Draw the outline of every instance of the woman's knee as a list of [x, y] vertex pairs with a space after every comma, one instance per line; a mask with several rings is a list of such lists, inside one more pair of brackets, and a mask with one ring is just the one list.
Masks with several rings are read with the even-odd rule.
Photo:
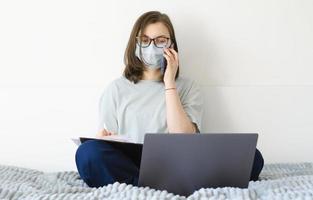
[[102, 175], [107, 172], [106, 168], [107, 166], [106, 159], [103, 158], [107, 152], [112, 151], [112, 147], [110, 144], [100, 141], [93, 140], [89, 140], [81, 144], [78, 148], [75, 155], [75, 160], [78, 172], [80, 176], [88, 186], [92, 187], [96, 187], [104, 185], [108, 182], [112, 182], [110, 175]]
[[264, 165], [264, 161], [263, 157], [261, 153], [258, 149], [256, 149], [254, 159], [253, 166], [251, 174], [251, 178], [250, 179], [254, 181], [258, 180], [259, 178], [259, 174], [260, 174], [262, 170]]
[[102, 159], [103, 157], [103, 152], [112, 150], [112, 146], [109, 144], [101, 141], [93, 140], [88, 140], [90, 141], [86, 141], [80, 145], [76, 151], [75, 158], [77, 166], [80, 162], [82, 164], [87, 162], [89, 164], [93, 162], [91, 161], [97, 162], [98, 159]]
[[264, 159], [261, 153], [257, 148], [255, 154], [255, 159], [254, 159], [256, 163], [257, 164], [259, 169], [261, 170], [263, 168], [264, 164]]

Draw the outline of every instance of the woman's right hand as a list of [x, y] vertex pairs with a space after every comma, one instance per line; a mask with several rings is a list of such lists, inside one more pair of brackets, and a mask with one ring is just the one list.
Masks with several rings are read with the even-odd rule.
[[103, 128], [103, 129], [100, 130], [96, 135], [97, 138], [101, 138], [107, 136], [114, 135], [118, 135], [116, 133], [109, 131]]

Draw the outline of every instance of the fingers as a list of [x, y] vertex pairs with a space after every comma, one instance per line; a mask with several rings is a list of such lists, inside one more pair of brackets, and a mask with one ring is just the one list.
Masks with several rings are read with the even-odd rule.
[[176, 61], [178, 61], [178, 54], [174, 49], [170, 48], [169, 50], [171, 51], [174, 56]]
[[170, 59], [174, 61], [178, 62], [178, 54], [175, 50], [170, 48], [166, 48], [165, 50], [164, 48], [164, 52], [167, 53], [165, 54], [169, 56], [169, 60]]
[[165, 54], [168, 55], [171, 60], [175, 60], [174, 54], [172, 54], [172, 52], [167, 48], [165, 49], [164, 50]]
[[105, 136], [116, 135], [116, 133], [111, 131], [109, 131], [105, 129], [101, 129], [97, 134], [96, 136], [101, 138], [101, 137]]
[[114, 132], [108, 131], [109, 135], [116, 135], [116, 133]]
[[168, 64], [170, 61], [170, 57], [168, 55], [164, 54], [163, 56], [166, 58]]
[[101, 137], [102, 135], [107, 134], [107, 133], [105, 129], [101, 129], [96, 135], [97, 137]]

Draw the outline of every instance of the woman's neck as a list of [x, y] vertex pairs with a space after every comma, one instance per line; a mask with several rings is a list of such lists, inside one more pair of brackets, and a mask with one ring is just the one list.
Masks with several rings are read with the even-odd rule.
[[162, 77], [160, 69], [151, 69], [147, 68], [144, 72], [143, 74], [143, 78], [141, 79], [146, 80], [161, 80], [161, 76]]

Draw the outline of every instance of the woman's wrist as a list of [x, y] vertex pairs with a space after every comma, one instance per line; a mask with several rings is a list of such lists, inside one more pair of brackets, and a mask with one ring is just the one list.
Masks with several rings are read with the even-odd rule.
[[169, 82], [165, 82], [165, 89], [170, 88], [176, 88], [176, 84], [175, 81], [167, 81]]
[[165, 91], [172, 90], [176, 90], [176, 87], [172, 87], [168, 88], [165, 88]]

